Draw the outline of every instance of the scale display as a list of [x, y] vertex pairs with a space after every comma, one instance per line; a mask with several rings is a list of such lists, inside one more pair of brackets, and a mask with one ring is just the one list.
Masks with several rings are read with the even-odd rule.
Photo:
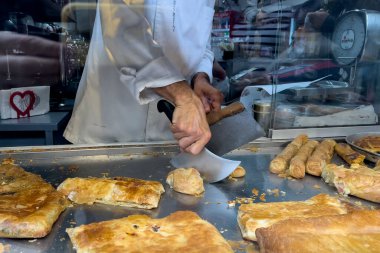
[[335, 60], [338, 64], [344, 66], [353, 64], [356, 62], [372, 62], [379, 59], [379, 52], [380, 46], [379, 41], [380, 23], [380, 13], [376, 11], [364, 10], [355, 10], [344, 13], [338, 20], [332, 35], [332, 53]]
[[353, 12], [346, 15], [340, 19], [335, 28], [332, 38], [333, 45], [332, 43], [333, 54], [335, 59], [338, 64], [343, 65], [348, 65], [353, 63], [358, 58], [360, 58], [362, 52], [365, 44], [366, 32], [366, 26], [365, 21], [360, 13], [356, 12]]

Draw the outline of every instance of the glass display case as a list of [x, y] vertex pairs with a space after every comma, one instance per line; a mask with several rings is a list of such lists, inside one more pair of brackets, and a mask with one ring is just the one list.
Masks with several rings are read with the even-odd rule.
[[[211, 46], [216, 60], [224, 69], [227, 75], [227, 80], [214, 79], [213, 85], [224, 92], [226, 105], [248, 94], [250, 97], [252, 114], [264, 127], [269, 138], [276, 139], [292, 138], [302, 131], [312, 137], [343, 136], [353, 132], [379, 130], [378, 120], [380, 96], [379, 91], [380, 5], [379, 1], [308, 0], [257, 1], [253, 0], [215, 1], [215, 11], [211, 36]], [[96, 1], [70, 1], [66, 0], [54, 1], [47, 0], [39, 1], [32, 7], [28, 1], [4, 1], [0, 12], [1, 22], [1, 43], [9, 44], [1, 47], [1, 89], [7, 89], [13, 86], [47, 85], [51, 87], [51, 110], [60, 110], [63, 106], [68, 112], [72, 109], [75, 96], [85, 63], [95, 15]], [[25, 37], [39, 37], [42, 48], [34, 46], [25, 50], [10, 45], [14, 45], [12, 36], [16, 33]], [[20, 65], [18, 59], [32, 55], [33, 50], [44, 63], [26, 65], [27, 61]], [[60, 42], [61, 50], [55, 53], [44, 49], [48, 42]], [[67, 99], [72, 101], [66, 104]]]
[[[380, 130], [378, 122], [380, 95], [379, 87], [380, 11], [380, 3], [372, 1], [294, 1], [259, 1], [259, 10], [245, 33], [259, 35], [261, 43], [257, 39], [250, 41], [246, 37], [244, 42], [233, 37], [241, 61], [236, 59], [230, 80], [231, 89], [234, 94], [230, 100], [239, 99], [239, 95], [252, 101], [252, 112], [257, 121], [265, 128], [268, 137], [275, 139], [288, 139], [296, 136], [301, 132], [313, 137], [330, 137], [345, 136], [351, 133]], [[269, 76], [269, 83], [257, 82], [257, 76]], [[238, 27], [234, 34], [242, 34], [242, 30]], [[266, 53], [269, 46], [271, 54]]]

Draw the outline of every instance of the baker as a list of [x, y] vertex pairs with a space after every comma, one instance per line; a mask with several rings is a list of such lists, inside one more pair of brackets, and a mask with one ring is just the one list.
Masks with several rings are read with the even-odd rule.
[[[99, 0], [97, 8], [97, 12], [90, 46], [84, 71], [78, 89], [72, 116], [64, 133], [65, 138], [75, 144], [88, 143], [140, 142], [169, 140], [175, 138], [182, 150], [195, 154], [199, 153], [211, 138], [211, 134], [205, 115], [211, 110], [219, 110], [223, 97], [221, 93], [210, 85], [212, 74], [213, 54], [210, 48], [210, 39], [215, 0], [174, 1], [170, 0], [140, 0], [136, 1], [108, 0]], [[163, 115], [159, 114], [156, 108], [157, 101], [163, 98], [170, 100], [175, 106], [172, 123]]]

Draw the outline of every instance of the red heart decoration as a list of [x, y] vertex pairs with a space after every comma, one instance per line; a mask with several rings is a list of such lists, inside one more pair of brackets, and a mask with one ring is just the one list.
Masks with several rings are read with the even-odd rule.
[[[30, 90], [27, 90], [23, 92], [18, 91], [14, 92], [10, 95], [10, 103], [11, 107], [15, 110], [17, 114], [17, 118], [20, 118], [20, 116], [26, 116], [30, 117], [30, 110], [32, 110], [35, 102], [35, 94], [34, 92]], [[23, 112], [16, 104], [15, 105], [14, 99], [16, 96], [20, 96], [22, 100], [25, 96], [29, 96], [29, 103], [25, 109]]]

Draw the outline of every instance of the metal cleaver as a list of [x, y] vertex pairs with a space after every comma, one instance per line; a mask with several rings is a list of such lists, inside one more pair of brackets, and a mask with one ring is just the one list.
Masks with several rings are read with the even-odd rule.
[[[214, 154], [205, 148], [197, 155], [193, 155], [189, 153], [183, 152], [180, 153], [171, 159], [170, 163], [177, 168], [187, 168], [192, 167], [197, 169], [205, 180], [211, 183], [220, 181], [224, 179], [230, 175], [237, 167], [240, 163], [240, 161], [236, 161], [225, 159]], [[168, 118], [172, 121], [173, 114], [175, 107], [169, 102], [164, 100], [160, 100], [157, 104], [157, 108], [159, 112], [164, 112]]]
[[[265, 133], [261, 126], [257, 123], [253, 116], [251, 109], [241, 102], [235, 102], [223, 108], [218, 112], [211, 112], [207, 115], [210, 128], [212, 135], [211, 139], [205, 147], [215, 154], [221, 156], [254, 140], [265, 135]], [[215, 124], [214, 121], [210, 122], [210, 115], [217, 113], [220, 118]], [[219, 118], [214, 116], [211, 118]], [[209, 123], [214, 123], [213, 126]]]

